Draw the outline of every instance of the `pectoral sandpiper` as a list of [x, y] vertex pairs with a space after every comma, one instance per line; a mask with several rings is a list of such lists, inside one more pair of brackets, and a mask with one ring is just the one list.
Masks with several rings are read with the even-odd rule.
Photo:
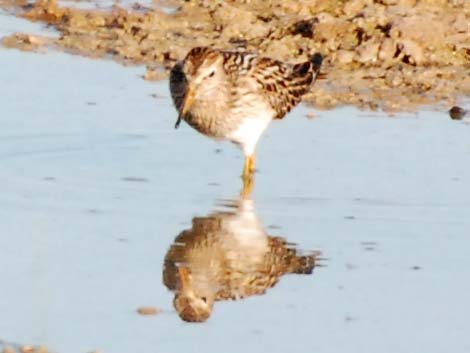
[[170, 75], [170, 89], [173, 100], [179, 114], [175, 127], [177, 129], [182, 119], [202, 134], [217, 139], [230, 141], [240, 146], [245, 154], [243, 176], [244, 186], [252, 184], [255, 167], [255, 151], [259, 138], [273, 119], [281, 119], [295, 106], [301, 101], [303, 95], [308, 92], [320, 69], [323, 58], [319, 53], [314, 54], [308, 61], [294, 65], [259, 56], [253, 53], [224, 51], [206, 47], [196, 47], [189, 51], [185, 59], [174, 66]]

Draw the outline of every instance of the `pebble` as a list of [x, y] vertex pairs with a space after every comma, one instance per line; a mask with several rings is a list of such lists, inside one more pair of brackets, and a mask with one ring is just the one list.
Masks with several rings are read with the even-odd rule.
[[363, 63], [367, 63], [376, 62], [377, 60], [380, 43], [371, 41], [364, 44], [360, 46], [356, 49], [358, 56], [357, 58], [358, 62]]
[[467, 110], [464, 109], [458, 106], [454, 106], [449, 110], [449, 114], [452, 120], [462, 120], [467, 113]]
[[383, 61], [392, 60], [395, 54], [396, 50], [396, 44], [394, 40], [390, 38], [385, 38], [382, 42], [379, 49], [378, 58]]
[[351, 63], [354, 59], [354, 55], [355, 55], [353, 51], [341, 50], [340, 50], [336, 52], [335, 58], [337, 62], [343, 65], [345, 65]]
[[161, 310], [155, 307], [150, 307], [150, 306], [148, 307], [141, 307], [137, 309], [137, 312], [141, 315], [149, 316], [152, 315], [156, 315], [160, 313], [161, 311]]
[[349, 0], [351, 1], [345, 3], [343, 11], [344, 11], [345, 15], [350, 16], [348, 17], [357, 16], [360, 12], [366, 5], [366, 0]]

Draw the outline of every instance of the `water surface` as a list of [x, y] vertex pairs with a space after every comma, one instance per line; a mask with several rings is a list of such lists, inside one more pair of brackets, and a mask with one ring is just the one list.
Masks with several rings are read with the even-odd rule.
[[[470, 126], [450, 120], [445, 113], [431, 112], [393, 116], [360, 112], [351, 108], [316, 113], [315, 120], [305, 118], [312, 108], [299, 106], [289, 117], [272, 125], [259, 144], [256, 187], [252, 202], [252, 212], [261, 226], [261, 234], [284, 237], [298, 252], [320, 250], [326, 266], [314, 269], [312, 276], [286, 275], [263, 295], [253, 295], [237, 301], [219, 301], [205, 324], [183, 323], [172, 305], [174, 293], [163, 284], [164, 259], [178, 234], [193, 227], [194, 218], [204, 219], [224, 210], [220, 200], [238, 200], [241, 184], [239, 176], [243, 163], [241, 152], [230, 144], [218, 144], [200, 135], [185, 125], [176, 132], [173, 128], [176, 115], [170, 101], [166, 82], [154, 84], [141, 79], [144, 67], [123, 67], [108, 61], [84, 59], [57, 53], [33, 54], [0, 48], [0, 164], [0, 276], [2, 280], [2, 300], [0, 304], [0, 339], [10, 343], [47, 345], [53, 352], [87, 352], [97, 349], [106, 352], [185, 352], [196, 347], [205, 352], [301, 352], [469, 352], [470, 346], [468, 315], [470, 207]], [[158, 316], [143, 317], [135, 311], [146, 304], [163, 309]]]

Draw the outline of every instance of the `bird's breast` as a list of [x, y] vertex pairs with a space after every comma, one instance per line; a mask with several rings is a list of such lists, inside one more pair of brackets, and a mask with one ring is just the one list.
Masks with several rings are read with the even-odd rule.
[[185, 118], [186, 122], [192, 127], [201, 133], [210, 137], [218, 139], [223, 139], [228, 137], [237, 124], [237, 117], [232, 113], [228, 103], [220, 99], [196, 99], [189, 113]]
[[207, 97], [196, 99], [189, 113], [185, 118], [186, 122], [195, 129], [201, 133], [207, 136], [218, 139], [226, 139], [241, 145], [245, 152], [251, 154], [259, 138], [264, 131], [275, 114], [265, 98], [251, 91], [239, 91], [238, 94], [230, 99], [223, 95], [211, 98]]
[[201, 112], [196, 110], [190, 112], [185, 118], [186, 122], [192, 127], [199, 132], [207, 136], [218, 139], [226, 138], [228, 133], [229, 127], [224, 124], [223, 117], [216, 113], [212, 112]]

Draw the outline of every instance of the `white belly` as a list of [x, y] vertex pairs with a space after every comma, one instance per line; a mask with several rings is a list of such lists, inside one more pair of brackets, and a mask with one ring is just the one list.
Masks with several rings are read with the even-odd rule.
[[266, 129], [273, 117], [273, 113], [271, 109], [261, 109], [263, 110], [258, 110], [255, 114], [245, 117], [239, 125], [229, 136], [230, 140], [242, 146], [245, 156], [251, 156], [254, 152], [258, 141], [260, 137]]

